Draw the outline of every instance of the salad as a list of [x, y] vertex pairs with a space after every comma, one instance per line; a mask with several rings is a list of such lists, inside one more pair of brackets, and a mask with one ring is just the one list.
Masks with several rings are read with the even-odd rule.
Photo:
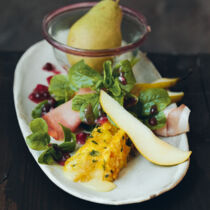
[[[97, 72], [81, 60], [70, 68], [67, 74], [58, 74], [58, 71], [50, 78], [49, 87], [43, 86], [39, 84], [30, 95], [29, 98], [35, 102], [39, 102], [32, 112], [33, 119], [30, 124], [32, 134], [27, 137], [26, 141], [31, 149], [42, 151], [38, 161], [41, 164], [46, 164], [50, 165], [57, 164], [64, 166], [64, 171], [68, 172], [70, 178], [75, 181], [86, 182], [95, 182], [96, 178], [106, 184], [101, 191], [107, 191], [113, 189], [115, 185], [110, 185], [118, 176], [121, 169], [125, 167], [130, 158], [139, 150], [135, 140], [133, 141], [125, 130], [117, 121], [109, 112], [105, 106], [117, 112], [114, 108], [114, 104], [107, 103], [100, 100], [103, 91], [107, 94], [131, 115], [158, 136], [173, 136], [189, 131], [188, 119], [190, 110], [184, 105], [177, 107], [174, 102], [181, 99], [183, 95], [182, 92], [174, 95], [167, 89], [177, 83], [179, 78], [163, 78], [152, 83], [136, 83], [132, 68], [139, 61], [134, 58], [130, 60], [123, 60], [114, 65], [111, 61], [106, 61], [104, 64], [103, 74]], [[161, 165], [171, 165], [178, 164], [179, 162], [168, 162], [166, 164], [162, 161]], [[51, 143], [51, 137], [58, 141], [58, 143]], [[190, 152], [187, 155], [181, 162], [189, 158]], [[55, 70], [55, 66], [51, 64], [51, 71]], [[128, 127], [127, 122], [120, 122]], [[48, 64], [43, 67], [45, 71]], [[143, 133], [139, 138], [143, 137]]]

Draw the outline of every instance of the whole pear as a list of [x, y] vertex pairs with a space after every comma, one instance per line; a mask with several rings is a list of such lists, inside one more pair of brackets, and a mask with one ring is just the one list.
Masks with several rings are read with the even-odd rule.
[[[87, 13], [74, 23], [69, 32], [67, 42], [68, 45], [77, 48], [94, 50], [99, 49], [104, 49], [115, 48], [121, 46], [122, 37], [121, 32], [122, 13], [121, 9], [118, 4], [119, 0], [115, 1], [111, 0], [102, 0], [87, 12]], [[107, 57], [93, 58], [87, 57], [83, 57], [71, 55], [68, 55], [68, 59], [71, 65], [73, 65], [82, 59], [84, 59], [85, 63], [87, 64], [97, 71], [101, 71], [104, 61], [112, 58]]]

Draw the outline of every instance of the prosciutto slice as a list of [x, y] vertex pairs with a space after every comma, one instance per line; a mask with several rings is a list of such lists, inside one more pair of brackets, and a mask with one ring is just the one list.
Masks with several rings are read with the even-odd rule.
[[173, 136], [184, 133], [189, 131], [189, 120], [190, 110], [187, 106], [183, 104], [178, 107], [177, 108], [176, 104], [171, 104], [171, 105], [167, 107], [164, 111], [164, 113], [166, 117], [166, 125], [162, 128], [158, 129], [154, 131], [157, 135], [166, 137]]
[[[58, 124], [60, 123], [71, 130], [73, 132], [75, 131], [80, 124], [81, 123], [80, 116], [79, 112], [72, 110], [72, 98], [71, 100], [59, 106], [43, 116], [43, 119], [47, 122], [48, 126], [48, 132], [50, 136], [57, 140], [62, 140], [64, 137], [63, 131], [60, 125]], [[76, 93], [79, 94], [86, 94], [94, 92], [91, 89], [87, 88], [82, 88]]]

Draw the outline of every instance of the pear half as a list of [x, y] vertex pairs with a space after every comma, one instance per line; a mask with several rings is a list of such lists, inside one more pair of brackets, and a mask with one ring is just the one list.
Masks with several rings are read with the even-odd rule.
[[187, 160], [191, 156], [191, 151], [183, 151], [163, 141], [156, 136], [154, 134], [150, 129], [126, 110], [121, 105], [105, 92], [106, 91], [101, 90], [100, 95], [100, 102], [103, 109], [107, 114], [116, 124], [120, 128], [125, 131], [132, 141], [140, 153], [148, 160], [155, 164], [166, 166], [169, 166], [179, 164]]

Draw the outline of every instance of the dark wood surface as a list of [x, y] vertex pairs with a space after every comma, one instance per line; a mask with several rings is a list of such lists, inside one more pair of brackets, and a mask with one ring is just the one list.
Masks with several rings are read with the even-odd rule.
[[168, 77], [179, 76], [184, 77], [190, 70], [192, 73], [176, 87], [176, 90], [183, 90], [185, 93], [184, 103], [190, 107], [192, 111], [190, 118], [191, 131], [188, 135], [190, 148], [193, 151], [189, 170], [186, 176], [180, 184], [172, 190], [154, 199], [139, 204], [127, 205], [118, 207], [95, 204], [74, 197], [64, 192], [52, 183], [41, 170], [29, 152], [22, 136], [17, 120], [14, 107], [12, 88], [13, 88], [13, 78], [15, 66], [22, 53], [16, 52], [11, 53], [0, 52], [0, 144], [0, 210], [66, 210], [101, 209], [139, 209], [144, 210], [148, 209], [175, 210], [210, 210], [210, 59], [210, 55], [179, 56], [160, 54], [149, 54], [149, 56], [158, 68], [162, 75]]

